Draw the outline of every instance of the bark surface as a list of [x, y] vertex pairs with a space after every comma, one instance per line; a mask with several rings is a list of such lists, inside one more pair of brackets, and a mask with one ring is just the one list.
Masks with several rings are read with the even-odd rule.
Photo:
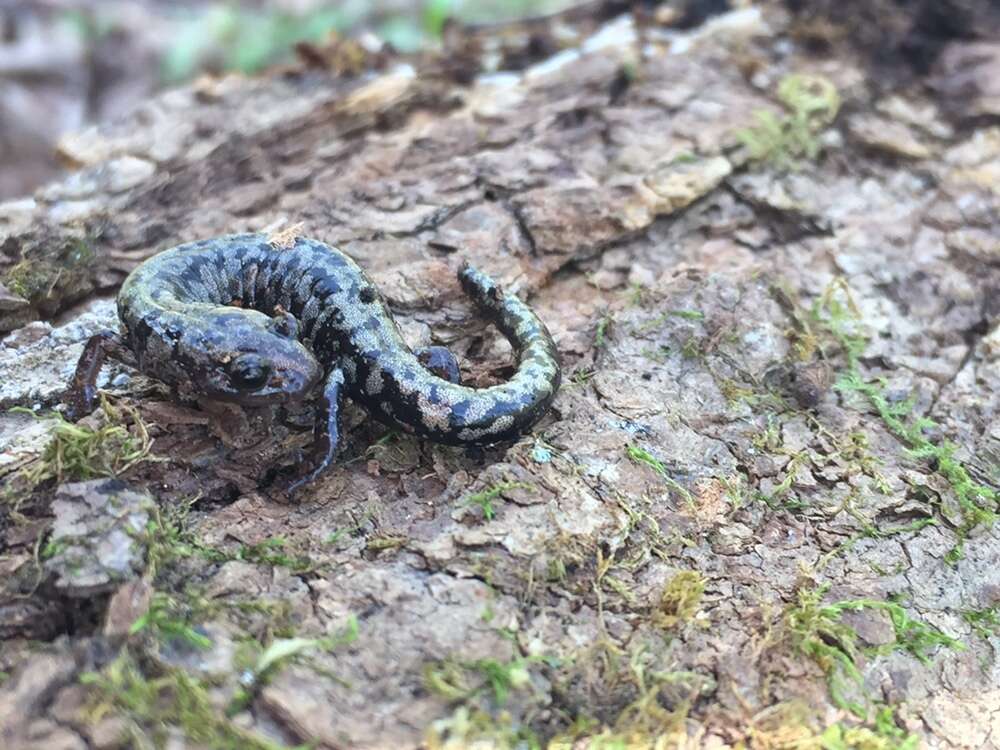
[[[1000, 465], [1000, 133], [995, 40], [952, 41], [935, 70], [887, 91], [841, 35], [831, 33], [823, 55], [785, 11], [768, 5], [729, 12], [683, 32], [627, 15], [587, 29], [579, 43], [518, 72], [454, 81], [463, 56], [437, 68], [400, 66], [352, 77], [312, 65], [269, 78], [207, 80], [152, 100], [127, 119], [64, 139], [60, 151], [80, 169], [28, 199], [1, 204], [0, 406], [42, 410], [57, 404], [86, 336], [116, 322], [110, 297], [127, 272], [149, 255], [186, 240], [242, 231], [300, 230], [346, 251], [374, 276], [413, 345], [446, 344], [461, 359], [465, 381], [488, 386], [510, 375], [509, 346], [477, 321], [453, 274], [466, 259], [527, 299], [555, 334], [566, 381], [548, 418], [515, 445], [468, 453], [389, 433], [357, 410], [349, 412], [340, 464], [290, 504], [268, 492], [276, 471], [294, 466], [312, 415], [278, 415], [175, 401], [161, 386], [121, 367], [104, 373], [109, 406], [83, 422], [98, 435], [96, 474], [112, 472], [156, 501], [103, 481], [56, 490], [57, 483], [88, 478], [60, 447], [52, 424], [20, 412], [0, 415], [0, 478], [12, 490], [3, 507], [0, 721], [4, 747], [112, 747], [121, 735], [201, 747], [263, 747], [309, 743], [326, 748], [518, 746], [531, 735], [561, 747], [606, 747], [614, 741], [661, 747], [898, 747], [911, 735], [934, 747], [1000, 747], [1000, 540], [993, 522]], [[121, 495], [143, 499], [136, 511], [114, 504]], [[959, 111], [948, 108], [958, 85], [966, 86]], [[141, 516], [145, 530], [120, 531]]]

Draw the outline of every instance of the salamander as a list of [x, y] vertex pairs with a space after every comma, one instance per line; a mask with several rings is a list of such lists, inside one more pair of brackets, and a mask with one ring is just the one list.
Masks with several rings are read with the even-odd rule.
[[358, 265], [341, 251], [317, 240], [299, 237], [283, 248], [263, 234], [238, 234], [181, 244], [147, 259], [130, 274], [118, 293], [117, 306], [122, 332], [99, 332], [86, 343], [65, 399], [72, 419], [91, 411], [96, 401], [96, 378], [105, 359], [110, 356], [166, 383], [213, 399], [251, 406], [296, 402], [319, 394], [314, 466], [291, 489], [317, 478], [334, 460], [340, 440], [338, 420], [343, 399], [348, 396], [380, 421], [434, 442], [455, 445], [481, 445], [510, 441], [533, 426], [548, 409], [560, 385], [561, 373], [557, 349], [544, 323], [516, 295], [505, 293], [490, 277], [465, 263], [458, 271], [459, 283], [479, 311], [510, 340], [517, 358], [517, 369], [508, 381], [485, 389], [462, 386], [458, 364], [447, 348], [435, 346], [411, 351], [380, 293]]

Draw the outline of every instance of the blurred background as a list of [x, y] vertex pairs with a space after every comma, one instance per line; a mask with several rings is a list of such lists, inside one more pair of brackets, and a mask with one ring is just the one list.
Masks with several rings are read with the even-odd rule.
[[[868, 83], [888, 89], [908, 81], [932, 87], [947, 115], [963, 120], [994, 116], [1000, 109], [1000, 0], [723, 0], [341, 0], [250, 0], [0, 0], [0, 201], [29, 194], [61, 173], [55, 145], [61, 135], [122, 115], [159, 90], [208, 74], [235, 72], [250, 74], [297, 59], [340, 72], [357, 73], [376, 57], [387, 60], [395, 53], [437, 56], [457, 79], [479, 68], [463, 51], [464, 38], [499, 39], [503, 54], [493, 56], [504, 69], [518, 69], [574, 42], [574, 29], [631, 11], [639, 22], [677, 29], [694, 28], [715, 14], [754, 3], [791, 13], [796, 19], [790, 30], [792, 40], [821, 57], [846, 44], [868, 69]], [[514, 30], [510, 46], [498, 26]]]
[[60, 135], [81, 129], [86, 124], [118, 116], [157, 90], [209, 73], [239, 72], [250, 74], [293, 57], [296, 42], [329, 42], [337, 36], [370, 36], [372, 43], [385, 42], [402, 53], [438, 45], [448, 18], [467, 24], [493, 23], [558, 11], [574, 4], [571, 0], [478, 0], [276, 0], [240, 3], [209, 0], [0, 0], [0, 201], [27, 194], [57, 175], [61, 168], [53, 147]]

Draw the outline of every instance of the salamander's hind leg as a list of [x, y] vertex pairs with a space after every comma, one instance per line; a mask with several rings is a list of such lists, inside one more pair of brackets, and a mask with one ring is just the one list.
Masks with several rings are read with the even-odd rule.
[[461, 384], [461, 376], [459, 366], [455, 357], [447, 348], [440, 346], [428, 346], [416, 350], [415, 354], [423, 366], [435, 375], [456, 384]]
[[96, 381], [102, 366], [109, 357], [133, 367], [137, 366], [136, 359], [122, 337], [111, 331], [102, 331], [89, 339], [85, 345], [74, 374], [64, 398], [67, 409], [67, 416], [74, 421], [93, 411], [97, 395]]
[[304, 476], [288, 486], [288, 493], [292, 494], [308, 483], [314, 480], [329, 467], [336, 455], [339, 442], [339, 417], [345, 379], [342, 370], [338, 368], [332, 370], [327, 377], [322, 395], [316, 426], [314, 449], [316, 457], [314, 467]]

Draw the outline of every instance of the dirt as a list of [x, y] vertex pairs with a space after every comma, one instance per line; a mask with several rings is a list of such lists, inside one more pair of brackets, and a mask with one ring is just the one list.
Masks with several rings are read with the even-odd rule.
[[[457, 353], [469, 382], [490, 384], [510, 373], [509, 346], [477, 321], [453, 277], [461, 260], [473, 261], [529, 300], [552, 330], [563, 358], [564, 385], [548, 417], [516, 444], [467, 453], [392, 434], [352, 409], [341, 464], [292, 503], [270, 488], [308, 441], [309, 412], [280, 415], [177, 402], [153, 381], [121, 368], [106, 374], [112, 414], [134, 438], [147, 423], [153, 452], [119, 477], [157, 499], [145, 537], [146, 569], [91, 613], [53, 625], [54, 596], [46, 554], [57, 476], [5, 505], [5, 582], [0, 722], [7, 747], [112, 747], [122, 734], [163, 746], [258, 747], [312, 743], [318, 747], [609, 747], [999, 747], [1000, 540], [993, 524], [1000, 453], [997, 298], [1000, 275], [1000, 134], [988, 88], [969, 89], [976, 116], [950, 110], [939, 67], [887, 91], [852, 45], [835, 37], [824, 54], [802, 41], [791, 15], [769, 6], [733, 11], [681, 32], [648, 15], [613, 19], [581, 45], [507, 75], [480, 76], [466, 85], [404, 67], [352, 78], [311, 67], [265, 79], [210, 79], [152, 100], [132, 117], [75, 135], [62, 145], [84, 169], [32, 199], [0, 205], [0, 246], [10, 304], [0, 303], [0, 324], [11, 333], [0, 352], [3, 406], [52, 407], [87, 335], [115, 322], [106, 297], [139, 261], [185, 239], [246, 230], [275, 231], [302, 222], [308, 234], [341, 247], [369, 271], [394, 308], [410, 344], [444, 343]], [[795, 117], [777, 92], [788, 76], [823, 77], [840, 96], [833, 123], [802, 109], [802, 142], [778, 139], [788, 166], [753, 159], [738, 130]], [[31, 414], [0, 416], [4, 482], [20, 488], [50, 439]]]

